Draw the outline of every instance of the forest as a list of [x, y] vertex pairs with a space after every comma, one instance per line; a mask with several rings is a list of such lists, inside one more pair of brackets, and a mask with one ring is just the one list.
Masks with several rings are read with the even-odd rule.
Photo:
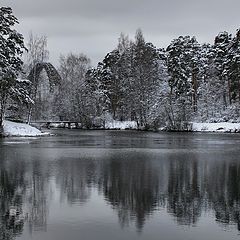
[[146, 130], [164, 128], [170, 130], [184, 130], [189, 122], [240, 122], [240, 29], [233, 34], [224, 31], [215, 36], [212, 44], [208, 43], [200, 44], [194, 36], [181, 36], [172, 40], [166, 48], [159, 48], [146, 40], [141, 29], [137, 29], [134, 40], [127, 35], [120, 33], [117, 46], [105, 56], [103, 60], [93, 67], [89, 58], [84, 53], [71, 53], [60, 56], [58, 65], [55, 69], [49, 62], [49, 52], [47, 48], [47, 36], [39, 36], [31, 33], [28, 40], [24, 41], [23, 36], [15, 30], [15, 25], [19, 22], [13, 14], [11, 8], [1, 7], [0, 12], [0, 123], [1, 127], [5, 117], [21, 120], [29, 123], [34, 120], [48, 120], [53, 119], [62, 121], [71, 120], [79, 122], [81, 127], [90, 129], [104, 126], [105, 122], [111, 119], [122, 121], [135, 121], [139, 129]]

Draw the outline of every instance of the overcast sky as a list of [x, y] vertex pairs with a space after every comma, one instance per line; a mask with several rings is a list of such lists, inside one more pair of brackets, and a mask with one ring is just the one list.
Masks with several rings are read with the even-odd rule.
[[46, 35], [48, 38], [48, 48], [50, 52], [50, 61], [57, 65], [59, 55], [69, 53], [67, 52], [83, 53], [90, 57], [93, 65], [102, 60], [106, 53], [114, 49], [117, 44], [117, 40], [121, 32], [129, 35], [133, 38], [137, 28], [142, 28], [146, 41], [150, 41], [158, 47], [166, 47], [172, 39], [182, 35], [195, 35], [200, 43], [207, 42], [212, 43], [215, 35], [224, 30], [233, 33], [240, 27], [240, 19], [239, 14], [240, 4], [240, 0], [132, 0], [31, 0], [1, 0], [3, 6], [11, 6], [20, 23], [17, 28], [24, 36], [27, 40], [30, 31], [38, 35]]

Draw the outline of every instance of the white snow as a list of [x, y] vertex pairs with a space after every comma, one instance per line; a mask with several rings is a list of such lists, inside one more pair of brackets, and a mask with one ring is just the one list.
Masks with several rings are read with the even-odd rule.
[[7, 136], [18, 136], [25, 137], [42, 136], [50, 134], [48, 133], [44, 133], [39, 130], [38, 129], [27, 124], [11, 122], [12, 121], [4, 121], [3, 123], [3, 127], [4, 135]]
[[27, 79], [16, 78], [18, 79], [16, 81], [20, 83], [24, 83], [31, 84], [31, 83], [32, 82]]
[[105, 129], [119, 129], [123, 130], [128, 129], [137, 129], [137, 123], [134, 121], [122, 121], [110, 120], [112, 121], [107, 121], [105, 124]]
[[199, 123], [193, 122], [192, 125], [192, 131], [201, 132], [232, 132], [232, 133], [236, 132], [240, 132], [240, 123], [221, 122], [217, 123]]

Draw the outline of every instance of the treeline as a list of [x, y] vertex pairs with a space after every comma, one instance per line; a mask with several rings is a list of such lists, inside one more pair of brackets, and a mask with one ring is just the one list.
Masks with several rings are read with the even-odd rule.
[[[22, 35], [16, 32], [14, 28], [18, 21], [12, 13], [11, 8], [1, 7], [0, 13], [0, 133], [2, 129], [2, 124], [5, 116], [23, 119], [29, 122], [33, 120], [53, 119], [60, 120], [72, 120], [80, 122], [85, 128], [104, 127], [106, 121], [112, 120], [127, 121], [136, 121], [139, 129], [149, 129], [163, 127], [171, 129], [184, 129], [189, 121], [210, 122], [218, 122], [223, 121], [240, 122], [240, 29], [233, 36], [226, 32], [221, 32], [216, 36], [213, 44], [200, 44], [195, 37], [183, 36], [173, 40], [166, 49], [160, 49], [145, 40], [141, 30], [137, 30], [133, 41], [127, 35], [121, 34], [115, 49], [107, 54], [101, 62], [95, 68], [91, 68], [91, 63], [89, 58], [83, 54], [69, 54], [60, 58], [58, 73], [48, 61], [49, 55], [47, 48], [47, 38], [31, 34], [25, 48]], [[27, 48], [24, 59], [20, 58]]]
[[200, 44], [195, 37], [183, 36], [173, 40], [166, 49], [158, 49], [151, 43], [145, 41], [142, 31], [137, 29], [134, 41], [130, 40], [128, 36], [121, 33], [117, 47], [106, 55], [102, 62], [99, 62], [96, 68], [89, 69], [90, 61], [86, 56], [71, 54], [60, 59], [59, 71], [63, 81], [60, 87], [60, 94], [55, 101], [57, 111], [62, 119], [77, 118], [87, 127], [98, 125], [110, 118], [121, 121], [128, 120], [136, 121], [140, 129], [157, 128], [161, 126], [166, 126], [171, 129], [182, 129], [187, 122], [192, 121], [210, 122], [225, 121], [240, 122], [240, 107], [240, 31], [238, 30], [235, 36], [224, 32], [219, 33], [216, 37], [213, 45], [209, 44]]

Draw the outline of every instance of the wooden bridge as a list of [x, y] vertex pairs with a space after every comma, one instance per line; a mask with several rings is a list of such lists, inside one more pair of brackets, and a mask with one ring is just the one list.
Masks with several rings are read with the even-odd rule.
[[[51, 120], [38, 120], [34, 121], [31, 121], [29, 124], [35, 126], [33, 125], [40, 126], [38, 125], [48, 128], [52, 127], [50, 126], [55, 124], [62, 125], [59, 127], [66, 128], [70, 128], [68, 129], [75, 128], [79, 128], [81, 127], [81, 123], [78, 121], [68, 121], [62, 120], [64, 121], [56, 120], [57, 121]], [[25, 123], [27, 122], [21, 119], [17, 119], [9, 117], [4, 118], [9, 121], [21, 123]]]

